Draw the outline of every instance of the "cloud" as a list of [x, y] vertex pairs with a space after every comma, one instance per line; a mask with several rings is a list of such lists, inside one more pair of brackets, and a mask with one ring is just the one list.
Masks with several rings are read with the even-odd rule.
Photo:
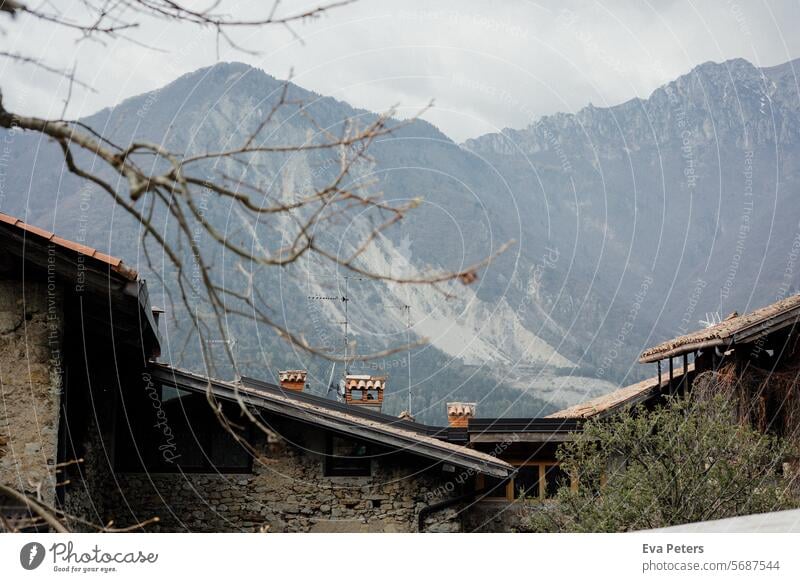
[[[342, 99], [355, 106], [378, 111], [399, 103], [402, 114], [411, 114], [434, 98], [435, 106], [425, 116], [457, 141], [506, 127], [525, 127], [541, 116], [560, 111], [573, 112], [591, 102], [598, 107], [616, 104], [636, 96], [645, 97], [654, 89], [706, 61], [742, 57], [766, 67], [800, 56], [800, 37], [794, 33], [800, 21], [794, 2], [745, 3], [741, 1], [693, 2], [551, 2], [542, 4], [518, 0], [489, 5], [479, 0], [444, 2], [364, 0], [295, 27], [303, 42], [282, 28], [237, 30], [236, 42], [261, 53], [253, 57], [220, 45], [219, 59], [246, 61], [280, 78], [294, 70], [296, 82], [310, 89]], [[5, 23], [8, 43], [16, 50], [47, 59], [51, 64], [68, 68], [77, 62], [78, 72], [96, 88], [96, 93], [75, 89], [68, 114], [82, 116], [136, 94], [159, 87], [177, 76], [217, 61], [217, 45], [214, 31], [155, 20], [143, 23], [134, 38], [166, 52], [148, 50], [122, 40], [103, 45], [85, 41], [78, 43], [69, 31], [56, 29], [24, 17]], [[4, 62], [0, 66], [5, 102], [9, 108], [26, 107], [28, 112], [52, 116], [60, 115], [67, 85], [51, 75]], [[229, 2], [229, 12], [252, 10], [251, 2]]]

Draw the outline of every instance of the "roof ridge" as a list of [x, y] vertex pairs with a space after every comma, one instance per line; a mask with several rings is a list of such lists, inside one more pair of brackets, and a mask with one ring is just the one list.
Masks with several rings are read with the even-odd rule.
[[138, 272], [124, 264], [122, 259], [102, 252], [92, 247], [61, 237], [50, 231], [27, 223], [21, 219], [0, 211], [0, 223], [7, 225], [43, 239], [56, 245], [99, 261], [107, 265], [114, 272], [131, 281], [138, 280]]
[[[732, 338], [765, 323], [782, 317], [791, 312], [800, 309], [800, 292], [735, 317], [729, 317], [711, 326], [701, 329], [667, 340], [645, 350], [641, 353], [639, 361], [645, 363], [654, 361], [704, 347], [724, 344]], [[777, 321], [775, 325], [785, 325]]]

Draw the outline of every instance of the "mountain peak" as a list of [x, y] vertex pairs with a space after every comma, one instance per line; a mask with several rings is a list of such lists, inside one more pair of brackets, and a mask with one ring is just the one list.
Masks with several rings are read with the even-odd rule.
[[[726, 131], [741, 145], [767, 142], [776, 138], [787, 143], [800, 136], [800, 108], [797, 98], [795, 64], [800, 68], [800, 59], [769, 68], [759, 68], [742, 57], [720, 62], [709, 61], [696, 66], [689, 72], [654, 90], [647, 99], [635, 98], [612, 107], [597, 107], [590, 103], [575, 114], [557, 114], [542, 117], [523, 130], [507, 129], [498, 134], [488, 134], [465, 142], [464, 146], [473, 151], [508, 154], [520, 151], [531, 154], [561, 148], [591, 155], [592, 148], [606, 149], [608, 154], [617, 156], [627, 150], [667, 143], [677, 139], [688, 129], [698, 143], [716, 139], [714, 132]], [[504, 143], [510, 138], [514, 143]]]

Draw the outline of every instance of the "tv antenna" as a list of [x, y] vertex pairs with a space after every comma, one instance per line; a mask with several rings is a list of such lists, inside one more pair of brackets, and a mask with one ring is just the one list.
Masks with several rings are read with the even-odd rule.
[[[230, 337], [227, 339], [219, 339], [205, 338], [203, 341], [210, 350], [215, 345], [222, 345], [226, 346], [226, 350], [233, 360], [232, 362], [234, 374], [238, 378], [240, 374], [238, 365], [239, 361], [238, 352], [238, 343], [235, 337]], [[215, 368], [211, 362], [206, 362], [206, 366], [209, 367], [213, 372]]]
[[[320, 301], [341, 302], [344, 306], [344, 320], [337, 323], [343, 326], [343, 359], [345, 367], [344, 377], [350, 373], [349, 334], [349, 310], [348, 305], [350, 300], [349, 285], [350, 280], [364, 281], [369, 279], [363, 277], [355, 276], [344, 276], [345, 285], [344, 294], [340, 296], [330, 295], [311, 295], [306, 298], [311, 301]], [[399, 305], [383, 305], [386, 309], [403, 309], [406, 329], [406, 345], [410, 346], [412, 322], [411, 317], [411, 305], [407, 304]], [[407, 360], [406, 364], [407, 370], [407, 411], [411, 414], [412, 378], [411, 367], [411, 352], [409, 348], [406, 354]], [[334, 389], [333, 379], [335, 367], [336, 363], [332, 365], [327, 393]], [[344, 388], [342, 379], [337, 388], [337, 399], [342, 400]]]
[[349, 363], [348, 359], [349, 353], [349, 314], [348, 305], [350, 300], [349, 291], [349, 280], [367, 280], [363, 277], [353, 276], [343, 276], [345, 283], [345, 287], [344, 294], [340, 296], [330, 296], [316, 295], [307, 297], [308, 300], [317, 301], [324, 301], [341, 302], [344, 306], [344, 320], [336, 323], [343, 325], [343, 358], [345, 369], [345, 375], [349, 373]]
[[396, 306], [386, 306], [389, 308], [402, 309], [405, 315], [406, 335], [406, 344], [407, 348], [406, 352], [407, 360], [407, 411], [411, 416], [411, 394], [412, 386], [411, 363], [410, 337], [412, 324], [411, 323], [411, 307], [408, 303]]
[[719, 312], [714, 312], [708, 313], [708, 311], [705, 315], [705, 319], [700, 320], [699, 322], [704, 328], [708, 328], [713, 326], [721, 322], [721, 317]]

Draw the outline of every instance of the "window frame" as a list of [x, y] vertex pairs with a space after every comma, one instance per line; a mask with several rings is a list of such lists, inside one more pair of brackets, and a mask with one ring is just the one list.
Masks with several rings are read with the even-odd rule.
[[[371, 478], [373, 475], [373, 462], [370, 445], [367, 442], [333, 433], [327, 432], [325, 436], [325, 452], [323, 462], [323, 476], [327, 478], [337, 478], [342, 477]], [[343, 457], [339, 457], [334, 454], [334, 439], [338, 439], [352, 442], [354, 446], [363, 446], [365, 449], [363, 459], [359, 459], [363, 455], [344, 457], [352, 462], [356, 460], [361, 460], [364, 465], [361, 469], [357, 468], [337, 467], [335, 460]]]
[[[555, 460], [548, 460], [514, 461], [507, 461], [516, 468], [537, 466], [539, 478], [538, 483], [539, 492], [537, 497], [525, 497], [524, 501], [535, 502], [542, 502], [553, 499], [554, 496], [547, 496], [547, 480], [546, 482], [547, 469], [553, 467], [560, 467], [560, 463]], [[489, 501], [498, 501], [502, 500], [510, 502], [522, 501], [524, 498], [516, 496], [515, 478], [511, 477], [507, 481], [503, 494], [498, 495], [496, 491], [491, 495], [486, 495], [481, 499]], [[482, 474], [478, 474], [476, 480], [476, 490], [482, 490], [485, 486], [485, 476]], [[576, 490], [578, 484], [571, 477], [569, 486], [572, 491]]]

